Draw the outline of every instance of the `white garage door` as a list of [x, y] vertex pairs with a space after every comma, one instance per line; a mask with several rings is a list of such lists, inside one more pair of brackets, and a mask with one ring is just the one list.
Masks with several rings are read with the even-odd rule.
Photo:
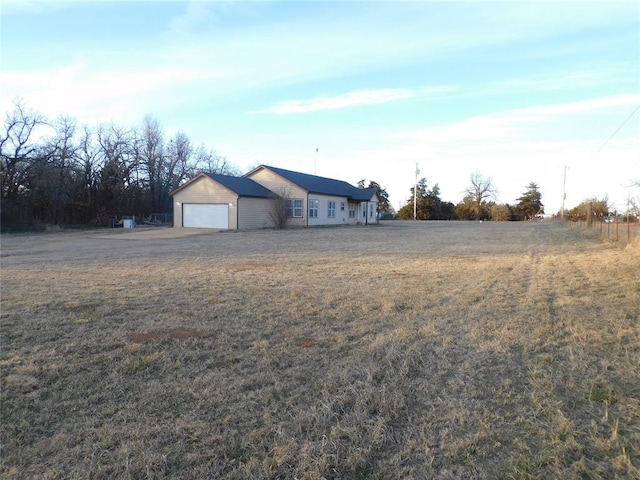
[[229, 229], [229, 216], [227, 204], [183, 204], [183, 227]]

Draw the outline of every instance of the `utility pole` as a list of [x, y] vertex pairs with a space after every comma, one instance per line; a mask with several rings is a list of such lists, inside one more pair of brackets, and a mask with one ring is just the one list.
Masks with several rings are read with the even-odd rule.
[[564, 167], [563, 188], [563, 195], [561, 211], [561, 219], [564, 220], [565, 216], [565, 209], [566, 189], [566, 177], [567, 167], [565, 163]]
[[417, 161], [416, 163], [415, 177], [414, 192], [414, 221], [417, 220], [417, 190], [418, 176], [420, 172]]

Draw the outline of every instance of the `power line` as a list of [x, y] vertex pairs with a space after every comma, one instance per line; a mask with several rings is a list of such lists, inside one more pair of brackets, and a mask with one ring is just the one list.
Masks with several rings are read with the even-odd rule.
[[[612, 95], [616, 95], [620, 89], [623, 83], [628, 72], [635, 66], [636, 66], [640, 57], [640, 50], [637, 50], [634, 58], [630, 60], [627, 67], [623, 72]], [[620, 130], [637, 111], [640, 107], [638, 104], [634, 110], [610, 136], [598, 149], [593, 155], [599, 153], [608, 143]]]
[[633, 116], [640, 108], [639, 104], [633, 111], [622, 123], [599, 148], [595, 153], [599, 153], [609, 142], [620, 130]]

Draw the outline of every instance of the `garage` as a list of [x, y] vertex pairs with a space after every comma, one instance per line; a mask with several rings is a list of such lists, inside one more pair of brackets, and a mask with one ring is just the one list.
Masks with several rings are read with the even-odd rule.
[[227, 175], [201, 172], [171, 193], [174, 199], [173, 206], [174, 228], [180, 228], [184, 227], [226, 230], [261, 228], [266, 228], [272, 225], [269, 214], [273, 204], [274, 193], [251, 179]]
[[229, 208], [228, 204], [182, 204], [183, 222], [183, 227], [200, 228], [229, 229]]

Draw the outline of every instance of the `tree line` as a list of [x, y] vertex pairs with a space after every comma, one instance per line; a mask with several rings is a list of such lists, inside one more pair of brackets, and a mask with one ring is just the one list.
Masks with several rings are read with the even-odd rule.
[[534, 182], [529, 183], [515, 205], [496, 203], [497, 192], [490, 178], [486, 178], [479, 172], [473, 172], [470, 177], [470, 185], [466, 188], [464, 198], [457, 204], [442, 200], [438, 183], [429, 189], [426, 178], [420, 179], [415, 187], [410, 188], [411, 196], [405, 205], [401, 207], [397, 214], [399, 219], [414, 219], [423, 220], [492, 220], [499, 221], [522, 220], [529, 220], [544, 213], [544, 207], [539, 186]]
[[172, 213], [171, 191], [200, 170], [216, 173], [239, 174], [238, 169], [213, 150], [193, 145], [185, 132], [179, 131], [168, 139], [156, 117], [147, 115], [139, 125], [130, 127], [108, 123], [95, 127], [79, 126], [73, 118], [62, 116], [53, 121], [15, 101], [13, 110], [6, 114], [3, 128], [0, 134], [0, 163], [1, 219], [2, 225], [45, 223], [60, 224], [109, 225], [111, 220], [128, 214], [144, 219], [154, 213]]
[[640, 204], [637, 199], [629, 198], [627, 201], [626, 211], [618, 211], [612, 207], [607, 196], [602, 199], [598, 199], [594, 197], [583, 201], [581, 203], [565, 212], [565, 217], [572, 221], [593, 221], [602, 220], [608, 218], [622, 217], [623, 221], [638, 222], [640, 217]]

